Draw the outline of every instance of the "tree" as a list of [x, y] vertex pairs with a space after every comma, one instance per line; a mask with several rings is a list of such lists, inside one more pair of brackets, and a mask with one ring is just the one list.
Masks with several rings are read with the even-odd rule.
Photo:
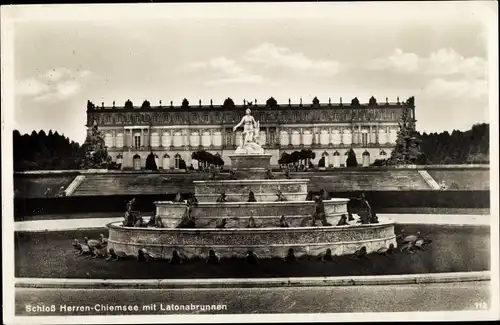
[[348, 152], [348, 156], [346, 162], [346, 167], [357, 167], [358, 165], [358, 164], [357, 160], [356, 155], [353, 149], [351, 148]]
[[225, 165], [223, 160], [220, 156], [216, 155], [214, 155], [206, 151], [202, 150], [195, 152], [193, 152], [191, 156], [193, 160], [198, 160], [199, 162], [206, 163], [217, 166], [221, 166]]
[[56, 131], [49, 130], [47, 136], [43, 130], [38, 133], [34, 131], [30, 134], [21, 135], [19, 131], [13, 130], [13, 156], [14, 170], [18, 171], [38, 169], [77, 169], [76, 158], [80, 147], [78, 143], [71, 141], [63, 135], [61, 135]]
[[281, 157], [278, 161], [279, 164], [282, 165], [288, 165], [290, 162], [290, 155], [288, 153], [284, 152]]
[[319, 160], [318, 165], [318, 167], [321, 168], [325, 167], [325, 157], [323, 157]]
[[147, 156], [146, 161], [145, 168], [146, 170], [150, 170], [157, 171], [158, 169], [155, 158], [155, 154], [151, 151], [151, 153]]
[[186, 170], [187, 168], [186, 162], [182, 159], [179, 161], [179, 169], [183, 169]]
[[426, 161], [426, 157], [422, 157], [423, 154], [420, 149], [420, 144], [421, 142], [414, 127], [414, 121], [409, 117], [407, 108], [403, 109], [402, 120], [399, 124], [400, 128], [396, 140], [396, 145], [391, 154], [391, 156], [388, 160], [388, 165], [415, 164]]
[[107, 150], [105, 146], [104, 138], [98, 128], [97, 124], [95, 124], [90, 131], [81, 149], [82, 157], [80, 163], [80, 168], [84, 169], [103, 168], [107, 168], [112, 161], [111, 157], [108, 155]]

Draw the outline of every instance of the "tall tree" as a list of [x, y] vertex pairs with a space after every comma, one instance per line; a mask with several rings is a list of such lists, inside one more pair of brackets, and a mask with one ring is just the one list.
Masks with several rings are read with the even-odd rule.
[[403, 110], [401, 121], [399, 124], [399, 130], [396, 141], [396, 145], [388, 161], [388, 165], [417, 164], [425, 164], [426, 157], [423, 154], [420, 149], [420, 145], [421, 141], [418, 137], [418, 133], [415, 129], [415, 123], [408, 113], [406, 105]]
[[353, 149], [351, 148], [348, 152], [348, 156], [346, 162], [346, 167], [357, 167], [358, 165], [358, 164], [357, 160], [356, 155]]
[[151, 150], [151, 153], [147, 156], [145, 165], [145, 169], [147, 170], [151, 170], [155, 171], [159, 169], [158, 168], [155, 159], [155, 155]]
[[112, 160], [108, 154], [105, 145], [104, 138], [102, 134], [98, 129], [97, 124], [94, 124], [87, 137], [82, 147], [82, 157], [80, 163], [80, 168], [84, 169], [103, 168], [108, 168]]

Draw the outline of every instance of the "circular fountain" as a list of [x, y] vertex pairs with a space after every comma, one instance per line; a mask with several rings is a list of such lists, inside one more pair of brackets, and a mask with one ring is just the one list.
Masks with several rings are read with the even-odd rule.
[[[332, 226], [312, 226], [312, 219], [316, 206], [315, 202], [306, 200], [308, 179], [299, 179], [275, 178], [269, 171], [271, 155], [265, 154], [263, 149], [250, 137], [244, 135], [246, 139], [230, 158], [235, 179], [200, 181], [194, 181], [195, 195], [199, 203], [190, 207], [189, 216], [195, 220], [195, 228], [177, 228], [187, 213], [188, 203], [164, 201], [155, 202], [157, 218], [161, 219], [164, 228], [134, 227], [124, 227], [121, 222], [108, 224], [109, 232], [109, 247], [129, 255], [136, 255], [141, 248], [145, 248], [153, 256], [160, 258], [170, 258], [174, 249], [188, 258], [208, 256], [209, 250], [213, 250], [221, 257], [237, 257], [246, 255], [248, 251], [253, 251], [260, 258], [285, 257], [292, 247], [296, 256], [324, 254], [328, 248], [335, 255], [352, 254], [364, 245], [369, 253], [396, 243], [393, 221], [380, 219], [378, 223], [370, 224], [360, 224], [352, 221], [350, 225], [336, 226], [342, 214], [346, 214], [348, 199], [336, 198], [323, 201], [326, 222]], [[248, 202], [249, 192], [254, 194], [255, 202]], [[284, 216], [288, 226], [284, 228], [280, 219]], [[223, 228], [216, 226], [225, 218], [225, 224]], [[250, 218], [255, 223], [249, 228]], [[225, 199], [219, 202], [222, 193]]]

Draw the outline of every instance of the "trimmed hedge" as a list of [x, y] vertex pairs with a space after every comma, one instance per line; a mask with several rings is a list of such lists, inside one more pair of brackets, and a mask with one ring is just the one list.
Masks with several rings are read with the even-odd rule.
[[[144, 212], [151, 212], [155, 210], [154, 201], [174, 200], [175, 194], [165, 194], [163, 195], [124, 195], [102, 196], [79, 196], [20, 199], [14, 199], [15, 217], [49, 214], [65, 214], [111, 212], [117, 212], [119, 216], [125, 211], [127, 202], [134, 197], [136, 198], [136, 210]], [[412, 207], [443, 208], [490, 208], [490, 191], [367, 191], [363, 191], [375, 211], [384, 208], [408, 208]], [[361, 191], [341, 192], [330, 193], [331, 197], [348, 198], [356, 198], [360, 196]], [[354, 211], [358, 209], [359, 201], [352, 199], [348, 206]], [[189, 198], [192, 193], [183, 193], [183, 198]]]

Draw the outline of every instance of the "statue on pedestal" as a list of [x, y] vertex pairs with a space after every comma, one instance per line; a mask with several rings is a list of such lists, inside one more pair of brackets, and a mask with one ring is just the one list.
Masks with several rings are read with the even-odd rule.
[[237, 125], [233, 127], [233, 131], [236, 131], [236, 129], [243, 125], [244, 129], [242, 133], [242, 137], [240, 145], [236, 150], [236, 153], [251, 154], [264, 154], [264, 149], [257, 143], [260, 130], [260, 126], [259, 121], [256, 121], [252, 115], [250, 109], [246, 109], [246, 114]]

